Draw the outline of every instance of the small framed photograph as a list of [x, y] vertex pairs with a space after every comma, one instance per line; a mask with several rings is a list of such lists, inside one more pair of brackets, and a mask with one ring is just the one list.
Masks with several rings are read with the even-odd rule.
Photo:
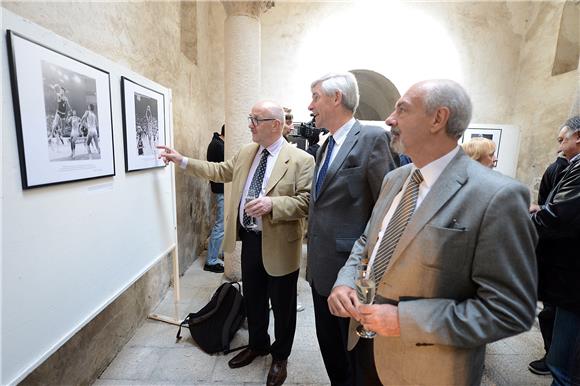
[[486, 138], [494, 142], [496, 146], [496, 155], [500, 152], [502, 132], [502, 128], [485, 128], [469, 127], [464, 133], [460, 142], [463, 143], [468, 141], [473, 138], [480, 137]]
[[22, 183], [23, 189], [115, 175], [109, 73], [103, 70], [33, 41], [9, 29], [8, 34], [9, 63], [14, 110], [15, 114]]
[[139, 84], [123, 76], [121, 80], [123, 118], [125, 147], [125, 168], [127, 172], [165, 166], [162, 160], [158, 159], [156, 145], [165, 145], [165, 96], [163, 92]]

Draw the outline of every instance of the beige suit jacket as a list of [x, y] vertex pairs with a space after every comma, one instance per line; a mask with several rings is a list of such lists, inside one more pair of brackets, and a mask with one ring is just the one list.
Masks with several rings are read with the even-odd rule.
[[[304, 219], [307, 215], [309, 203], [314, 161], [312, 156], [304, 151], [284, 142], [274, 166], [264, 193], [272, 199], [272, 212], [262, 217], [262, 255], [264, 267], [270, 276], [283, 276], [299, 269], [303, 235]], [[239, 240], [238, 230], [240, 225], [238, 218], [238, 209], [245, 184], [254, 158], [259, 148], [258, 144], [253, 143], [244, 146], [232, 159], [218, 163], [189, 159], [186, 172], [192, 175], [216, 182], [232, 183], [229, 203], [225, 217], [225, 232], [223, 244], [223, 252], [230, 253], [234, 251], [236, 240]]]
[[[471, 160], [460, 150], [442, 173], [412, 217], [393, 254], [389, 267], [378, 285], [377, 292], [382, 298], [398, 303], [400, 337], [376, 337], [374, 341], [375, 364], [383, 385], [476, 385], [481, 382], [486, 344], [530, 329], [535, 316], [537, 276], [534, 251], [537, 235], [528, 215], [529, 190], [516, 181], [490, 170]], [[386, 175], [380, 195], [364, 233], [354, 246], [349, 259], [339, 273], [335, 286], [346, 285], [354, 288], [355, 266], [362, 257], [371, 257], [382, 221], [392, 202], [412, 170], [411, 164]], [[352, 329], [348, 339], [350, 349], [356, 344], [357, 338]]]

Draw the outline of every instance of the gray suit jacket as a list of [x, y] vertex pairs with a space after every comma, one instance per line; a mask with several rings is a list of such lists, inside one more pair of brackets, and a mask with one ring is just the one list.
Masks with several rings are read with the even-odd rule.
[[387, 132], [381, 128], [372, 126], [364, 126], [356, 121], [328, 170], [320, 192], [315, 192], [316, 178], [324, 160], [322, 159], [327, 145], [327, 142], [318, 151], [311, 191], [312, 193], [309, 209], [308, 230], [308, 242], [307, 279], [320, 295], [328, 296], [338, 272], [347, 260], [353, 245], [363, 232], [379, 194], [382, 181], [386, 173], [394, 168], [394, 162], [389, 147], [389, 138]]
[[[389, 267], [377, 289], [377, 293], [384, 298], [398, 302], [401, 337], [376, 337], [374, 343], [375, 362], [379, 376], [385, 385], [475, 385], [481, 382], [486, 344], [530, 329], [535, 316], [537, 275], [534, 251], [537, 235], [528, 215], [529, 191], [522, 185], [469, 159], [461, 149], [442, 173], [412, 217], [395, 250]], [[386, 176], [381, 193], [365, 232], [356, 243], [347, 262], [340, 272], [335, 286], [346, 285], [354, 288], [355, 267], [361, 257], [370, 256], [375, 245], [381, 223], [395, 196], [401, 189], [414, 165], [407, 165]], [[349, 349], [356, 344], [358, 338], [350, 331]], [[351, 319], [351, 329], [357, 326]]]

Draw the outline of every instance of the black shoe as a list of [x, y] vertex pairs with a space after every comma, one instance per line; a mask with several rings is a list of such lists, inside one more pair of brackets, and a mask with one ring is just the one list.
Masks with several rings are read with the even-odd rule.
[[529, 363], [528, 368], [532, 373], [539, 375], [550, 375], [551, 373], [549, 369], [546, 364], [546, 359], [545, 355], [542, 359], [536, 360]]
[[206, 271], [217, 273], [223, 273], [224, 271], [224, 267], [220, 264], [212, 264], [214, 265], [205, 264], [203, 269]]
[[262, 351], [256, 351], [249, 348], [246, 348], [238, 354], [227, 363], [230, 368], [239, 368], [248, 365], [253, 362], [253, 360], [259, 356], [264, 356], [270, 353], [266, 350]]

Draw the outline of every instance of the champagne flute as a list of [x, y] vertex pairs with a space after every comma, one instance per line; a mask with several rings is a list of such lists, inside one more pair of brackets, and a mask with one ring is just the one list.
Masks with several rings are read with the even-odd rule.
[[[249, 190], [245, 198], [245, 205], [259, 197], [259, 195], [254, 192], [250, 190]], [[248, 216], [250, 217], [250, 223], [246, 225], [245, 224], [246, 229], [251, 230], [255, 230], [257, 229], [257, 225], [255, 217]]]
[[[376, 284], [374, 278], [374, 272], [368, 267], [368, 261], [361, 261], [357, 266], [355, 285], [358, 299], [363, 304], [372, 304], [374, 300], [376, 289]], [[375, 337], [376, 333], [365, 329], [362, 324], [356, 328], [356, 332], [359, 337], [370, 339]]]

